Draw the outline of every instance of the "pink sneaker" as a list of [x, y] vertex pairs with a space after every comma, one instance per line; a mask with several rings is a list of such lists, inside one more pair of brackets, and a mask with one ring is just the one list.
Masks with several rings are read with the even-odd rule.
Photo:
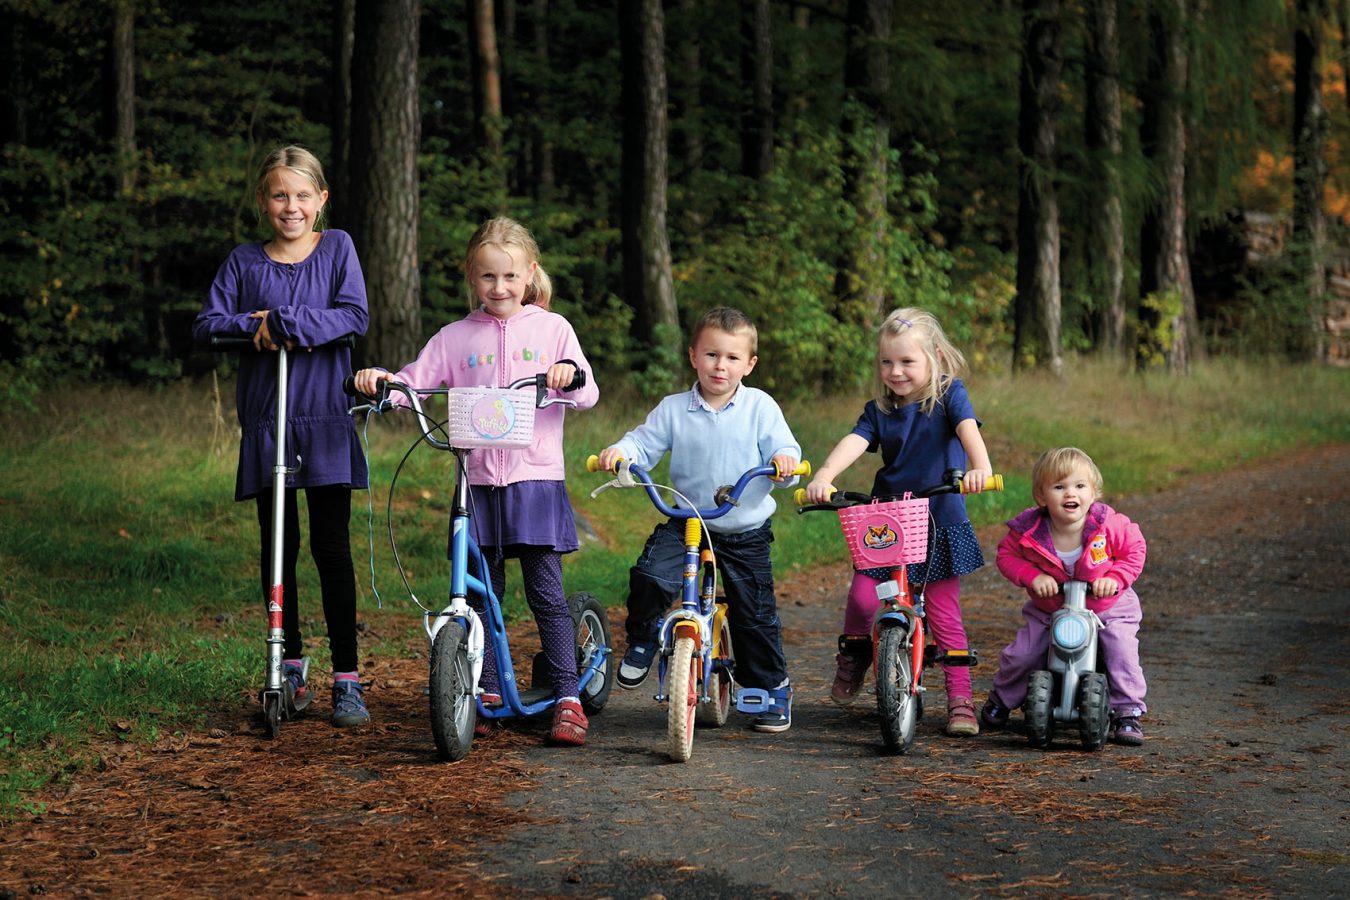
[[979, 725], [971, 697], [948, 698], [948, 719], [946, 730], [947, 735], [962, 736], [973, 736], [979, 734]]

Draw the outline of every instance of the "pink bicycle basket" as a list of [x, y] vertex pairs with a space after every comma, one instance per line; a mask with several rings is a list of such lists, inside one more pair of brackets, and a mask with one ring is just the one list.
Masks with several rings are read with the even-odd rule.
[[838, 510], [841, 524], [855, 568], [893, 568], [902, 564], [923, 562], [927, 556], [928, 521], [928, 498], [911, 498], [907, 495], [905, 499], [854, 506]]

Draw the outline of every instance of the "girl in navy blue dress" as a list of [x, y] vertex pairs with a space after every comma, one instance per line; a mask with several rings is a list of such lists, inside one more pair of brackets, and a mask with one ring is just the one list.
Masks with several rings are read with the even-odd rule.
[[275, 352], [282, 346], [300, 349], [291, 357], [286, 445], [296, 472], [287, 476], [283, 570], [284, 684], [291, 713], [302, 711], [312, 699], [296, 600], [296, 566], [300, 542], [296, 494], [303, 487], [309, 515], [310, 549], [318, 571], [333, 671], [333, 725], [364, 725], [369, 719], [358, 679], [355, 578], [348, 532], [352, 489], [367, 488], [367, 469], [341, 382], [351, 370], [350, 349], [321, 346], [349, 334], [364, 335], [369, 320], [363, 274], [349, 235], [336, 229], [318, 230], [329, 194], [320, 163], [308, 150], [293, 146], [275, 149], [262, 163], [254, 190], [260, 216], [272, 229], [272, 240], [236, 246], [219, 270], [193, 327], [193, 338], [204, 343], [213, 335], [252, 334], [257, 353], [242, 354], [235, 393], [241, 437], [235, 499], [255, 500], [261, 536], [261, 581], [265, 603], [269, 592], [277, 376]]
[[[945, 469], [963, 468], [965, 491], [980, 492], [992, 473], [991, 462], [963, 381], [958, 377], [966, 368], [964, 357], [948, 340], [935, 316], [915, 308], [892, 311], [879, 329], [877, 365], [873, 399], [868, 401], [853, 430], [838, 442], [806, 489], [810, 503], [824, 503], [835, 489], [833, 480], [865, 452], [880, 452], [882, 464], [870, 492], [876, 497], [897, 496], [939, 483]], [[915, 585], [924, 585], [925, 617], [937, 646], [944, 651], [968, 648], [960, 607], [960, 576], [978, 569], [984, 561], [961, 494], [945, 494], [930, 499], [931, 530], [928, 561], [909, 565], [908, 576]], [[859, 690], [872, 659], [871, 627], [879, 606], [875, 585], [889, 578], [887, 570], [856, 570], [849, 592], [831, 696], [839, 703], [849, 703]], [[947, 734], [978, 735], [968, 667], [943, 666], [948, 698]]]

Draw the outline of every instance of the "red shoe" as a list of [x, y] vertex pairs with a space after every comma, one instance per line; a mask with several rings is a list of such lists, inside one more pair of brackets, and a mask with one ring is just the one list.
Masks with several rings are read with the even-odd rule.
[[[474, 733], [476, 737], [485, 737], [489, 735], [493, 728], [493, 720], [477, 717], [475, 722]], [[484, 693], [479, 697], [480, 701], [484, 707], [494, 707], [502, 705], [502, 699], [500, 695], [493, 693]]]
[[548, 742], [555, 745], [572, 746], [584, 746], [588, 729], [588, 720], [578, 700], [565, 700], [557, 703], [551, 730], [548, 737]]

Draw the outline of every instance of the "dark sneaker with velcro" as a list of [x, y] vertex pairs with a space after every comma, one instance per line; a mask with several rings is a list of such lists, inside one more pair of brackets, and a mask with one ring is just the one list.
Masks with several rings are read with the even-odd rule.
[[619, 666], [616, 680], [620, 687], [626, 689], [635, 689], [645, 681], [655, 660], [658, 646], [655, 642], [638, 642], [629, 647]]

